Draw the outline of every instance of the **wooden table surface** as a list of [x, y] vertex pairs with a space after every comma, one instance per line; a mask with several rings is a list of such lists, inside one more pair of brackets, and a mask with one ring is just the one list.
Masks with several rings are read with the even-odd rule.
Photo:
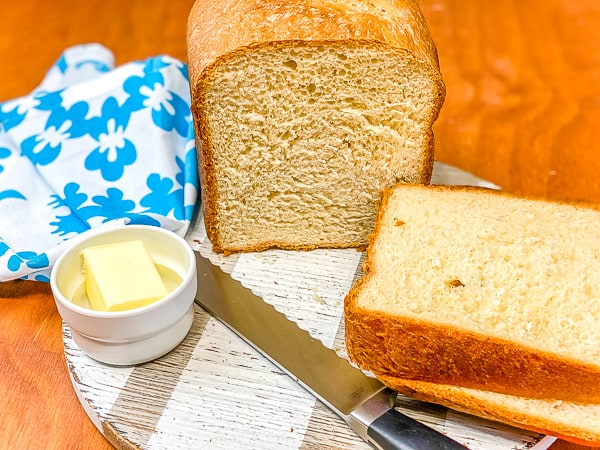
[[[439, 52], [441, 66], [447, 87], [447, 99], [436, 127], [436, 157], [500, 185], [506, 191], [557, 198], [583, 199], [600, 202], [600, 140], [596, 135], [600, 120], [600, 1], [587, 0], [500, 0], [491, 3], [476, 0], [421, 0], [421, 4]], [[90, 422], [72, 390], [63, 354], [60, 321], [47, 283], [17, 281], [0, 284], [0, 412], [0, 448], [97, 449], [112, 448]], [[128, 0], [101, 0], [48, 2], [40, 0], [21, 0], [3, 4], [0, 20], [0, 102], [26, 94], [39, 83], [44, 74], [67, 46], [99, 41], [114, 52], [118, 64], [163, 53], [185, 60], [185, 24], [193, 0]], [[558, 441], [551, 450], [586, 448]]]

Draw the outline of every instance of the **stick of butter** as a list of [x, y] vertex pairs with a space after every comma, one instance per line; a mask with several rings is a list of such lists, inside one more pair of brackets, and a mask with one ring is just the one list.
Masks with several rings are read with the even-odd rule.
[[153, 261], [144, 244], [141, 240], [135, 240], [111, 244], [100, 245], [87, 248], [81, 252], [85, 277], [85, 289], [91, 305], [94, 310], [105, 311], [121, 311], [140, 307], [151, 303], [165, 296], [168, 292]]

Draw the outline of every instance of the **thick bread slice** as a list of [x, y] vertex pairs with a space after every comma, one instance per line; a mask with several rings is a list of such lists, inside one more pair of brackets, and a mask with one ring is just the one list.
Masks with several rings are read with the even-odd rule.
[[196, 0], [188, 20], [188, 61], [192, 103], [191, 107], [196, 131], [204, 215], [207, 233], [215, 251], [253, 251], [274, 247], [297, 249], [324, 247], [349, 247], [365, 245], [375, 220], [375, 207], [382, 189], [398, 182], [429, 183], [433, 161], [433, 125], [443, 102], [445, 90], [439, 70], [436, 51], [417, 3], [411, 0], [308, 0], [277, 1], [273, 0]]
[[600, 403], [578, 403], [556, 400], [534, 399], [492, 392], [404, 379], [381, 375], [382, 382], [400, 393], [422, 401], [440, 404], [449, 408], [488, 419], [501, 422], [521, 428], [553, 436], [582, 445], [598, 447], [600, 443]]
[[348, 354], [355, 363], [379, 376], [394, 377], [459, 386], [532, 398], [555, 398], [573, 402], [600, 403], [600, 243], [600, 212], [597, 207], [514, 197], [494, 191], [474, 188], [399, 185], [385, 192], [364, 265], [365, 275], [352, 288], [345, 301], [346, 339]]

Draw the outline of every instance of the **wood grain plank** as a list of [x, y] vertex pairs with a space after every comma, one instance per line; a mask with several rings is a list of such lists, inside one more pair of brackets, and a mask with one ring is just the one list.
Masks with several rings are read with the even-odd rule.
[[150, 3], [142, 0], [129, 0], [125, 2], [117, 0], [89, 0], [84, 2], [77, 0], [62, 0], [58, 2], [48, 2], [40, 0], [21, 0], [17, 2], [4, 2], [0, 16], [0, 96], [0, 101], [27, 94], [40, 82], [48, 68], [55, 62], [65, 48], [75, 45], [91, 42], [99, 42], [114, 52], [117, 64], [165, 53], [182, 60], [186, 59], [185, 31], [187, 19], [193, 0], [157, 0]]
[[596, 45], [600, 37], [600, 3], [594, 0], [568, 1], [503, 0], [492, 2], [449, 0], [420, 1], [438, 49], [441, 68], [447, 87], [447, 98], [435, 128], [437, 157], [442, 161], [455, 165], [500, 185], [504, 190], [542, 196], [600, 201], [600, 146], [594, 129], [600, 118], [600, 58]]
[[[484, 2], [477, 0], [421, 0], [421, 4], [437, 44], [442, 68], [448, 89], [448, 97], [436, 128], [437, 158], [473, 172], [509, 190], [542, 195], [600, 200], [597, 124], [600, 117], [600, 53], [596, 49], [600, 34], [600, 3], [595, 0], [535, 0]], [[66, 47], [80, 43], [99, 42], [113, 50], [118, 64], [164, 52], [185, 60], [184, 26], [192, 0], [119, 1], [103, 0], [46, 2], [41, 0], [21, 0], [3, 3], [0, 18], [0, 101], [27, 94], [38, 84], [49, 67]], [[62, 344], [59, 322], [47, 285], [40, 283], [0, 282], [0, 382], [5, 394], [0, 399], [0, 411], [5, 412], [0, 430], [0, 443], [4, 446], [26, 448], [111, 448], [88, 419], [73, 393], [60, 349]], [[569, 450], [586, 448], [561, 442], [552, 449]]]
[[35, 448], [60, 449], [70, 448], [91, 449], [107, 449], [112, 447], [96, 429], [83, 410], [70, 384], [60, 336], [61, 320], [56, 309], [47, 283], [16, 281], [0, 284], [0, 384], [4, 391], [0, 399], [0, 409], [3, 419], [0, 428], [0, 446], [4, 448]]

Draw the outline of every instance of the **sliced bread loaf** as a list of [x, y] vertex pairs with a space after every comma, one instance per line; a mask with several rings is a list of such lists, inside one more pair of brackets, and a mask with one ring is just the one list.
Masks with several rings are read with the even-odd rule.
[[440, 404], [452, 409], [536, 432], [553, 436], [582, 445], [596, 447], [600, 446], [600, 403], [578, 403], [559, 400], [534, 399], [460, 387], [412, 380], [407, 380], [389, 376], [382, 376], [380, 380], [400, 393], [422, 401]]
[[365, 245], [374, 223], [375, 207], [381, 190], [398, 182], [429, 183], [433, 161], [433, 127], [445, 95], [435, 48], [417, 3], [412, 0], [332, 0], [320, 1], [228, 0], [222, 1], [196, 0], [188, 21], [188, 59], [193, 117], [196, 131], [204, 215], [207, 233], [215, 251], [254, 251], [268, 248], [307, 249], [319, 247], [349, 247]]
[[384, 194], [364, 265], [365, 275], [352, 288], [345, 301], [346, 341], [349, 357], [360, 366], [382, 377], [393, 377], [452, 385], [532, 398], [562, 399], [566, 401], [600, 403], [600, 222], [600, 211], [592, 206], [519, 198], [489, 190], [457, 187], [399, 185]]

